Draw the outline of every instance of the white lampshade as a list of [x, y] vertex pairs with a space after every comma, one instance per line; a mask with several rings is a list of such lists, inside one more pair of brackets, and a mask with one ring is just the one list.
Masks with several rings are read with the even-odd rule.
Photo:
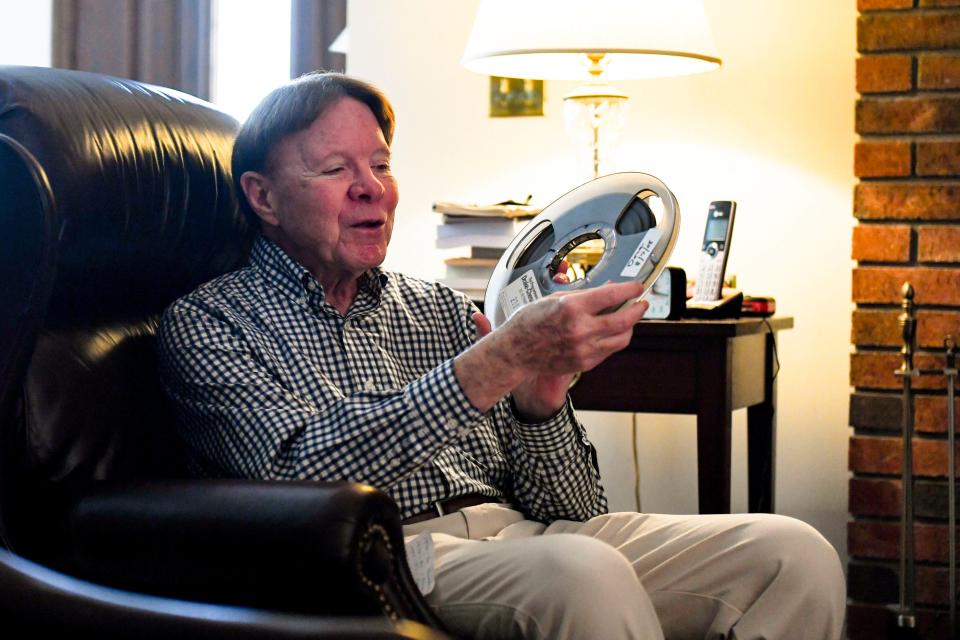
[[487, 75], [521, 78], [563, 80], [580, 80], [588, 77], [589, 61], [585, 54], [603, 54], [603, 78], [608, 81], [692, 74], [717, 68], [720, 63], [706, 16], [702, 0], [481, 0], [462, 62], [467, 69]]

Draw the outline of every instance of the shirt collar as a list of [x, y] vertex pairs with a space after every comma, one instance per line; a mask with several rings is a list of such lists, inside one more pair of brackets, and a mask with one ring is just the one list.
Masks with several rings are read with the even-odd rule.
[[[309, 271], [286, 253], [276, 243], [258, 234], [250, 253], [249, 264], [260, 271], [268, 281], [279, 289], [286, 295], [300, 301], [311, 291], [317, 291], [321, 305], [325, 297], [322, 286]], [[378, 305], [389, 282], [389, 275], [377, 266], [361, 275], [360, 282], [360, 291], [371, 294]]]

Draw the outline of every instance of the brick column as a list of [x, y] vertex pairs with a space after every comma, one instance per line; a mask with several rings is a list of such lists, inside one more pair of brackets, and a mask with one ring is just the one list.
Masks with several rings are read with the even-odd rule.
[[[852, 273], [853, 311], [852, 333], [850, 422], [854, 429], [849, 452], [849, 466], [853, 474], [849, 486], [849, 582], [848, 635], [851, 640], [893, 638], [887, 606], [898, 602], [899, 517], [901, 453], [901, 381], [893, 373], [900, 365], [899, 301], [902, 282], [912, 282], [918, 305], [917, 367], [943, 367], [942, 346], [946, 333], [960, 341], [960, 0], [859, 0], [858, 37], [856, 131], [862, 136], [855, 149], [855, 173], [860, 180], [854, 194], [853, 258], [858, 262]], [[946, 609], [947, 601], [947, 486], [946, 411], [942, 377], [916, 379], [914, 462], [918, 615], [922, 638], [948, 638]]]

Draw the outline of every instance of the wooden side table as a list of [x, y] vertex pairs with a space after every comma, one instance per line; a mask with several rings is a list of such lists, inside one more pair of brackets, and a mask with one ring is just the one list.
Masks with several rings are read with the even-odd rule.
[[733, 410], [746, 407], [748, 411], [748, 503], [750, 512], [772, 512], [774, 508], [776, 424], [775, 332], [793, 327], [793, 317], [774, 316], [768, 319], [643, 321], [637, 325], [630, 345], [581, 377], [571, 391], [574, 407], [585, 410], [690, 414], [697, 415], [698, 496], [700, 513], [728, 513], [730, 509], [731, 427]]

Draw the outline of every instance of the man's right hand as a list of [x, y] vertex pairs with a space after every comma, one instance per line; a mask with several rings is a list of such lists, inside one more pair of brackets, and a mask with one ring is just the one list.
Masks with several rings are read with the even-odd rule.
[[[546, 384], [530, 384], [537, 379], [571, 375], [594, 368], [611, 354], [624, 348], [630, 341], [634, 325], [640, 320], [649, 305], [644, 301], [634, 304], [622, 304], [640, 296], [644, 289], [638, 281], [604, 285], [591, 289], [553, 294], [523, 307], [505, 323], [455, 359], [454, 370], [470, 402], [480, 410], [487, 411], [505, 395], [517, 389], [515, 400], [521, 410], [535, 418], [549, 418], [549, 411], [558, 411], [565, 399], [565, 388], [546, 379]], [[620, 306], [612, 312], [603, 311]]]

